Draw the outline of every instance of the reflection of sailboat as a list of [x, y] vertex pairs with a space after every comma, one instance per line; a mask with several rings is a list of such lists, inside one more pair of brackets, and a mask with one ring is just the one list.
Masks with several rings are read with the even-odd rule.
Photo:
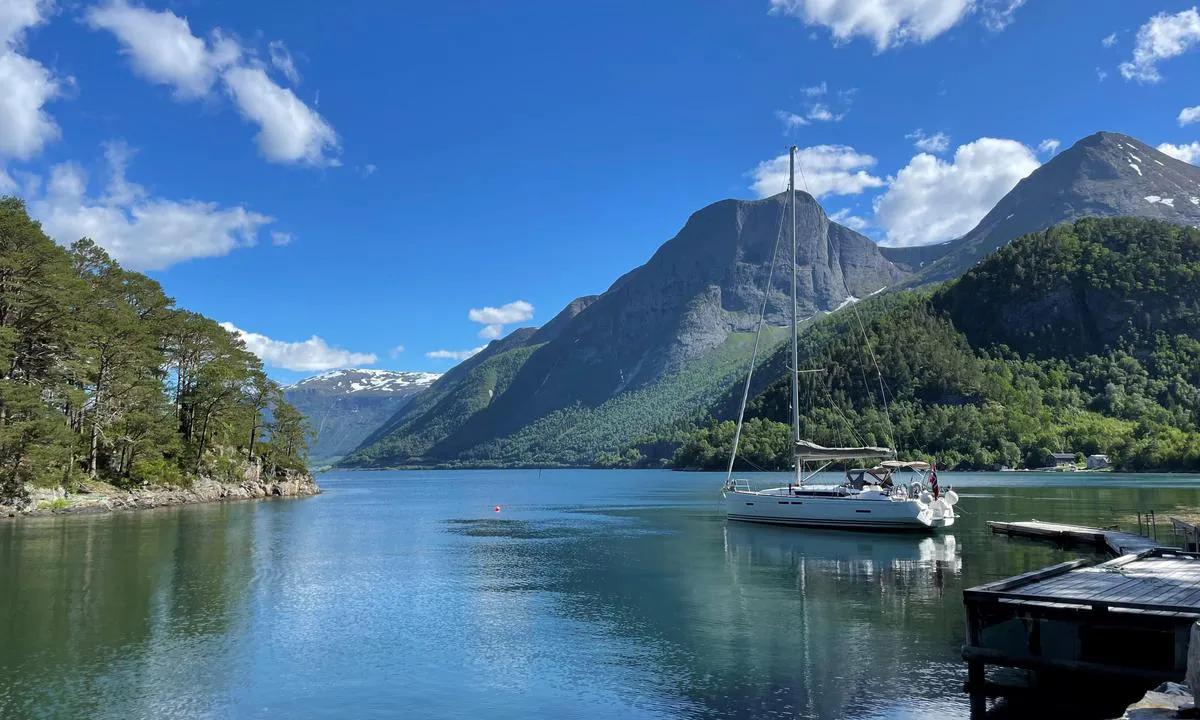
[[[959, 498], [951, 491], [939, 498], [934, 474], [930, 476], [932, 495], [919, 487], [910, 489], [892, 483], [892, 474], [899, 470], [909, 470], [920, 473], [931, 468], [926, 463], [904, 463], [888, 460], [873, 468], [851, 471], [844, 485], [812, 486], [805, 483], [834, 461], [894, 457], [894, 449], [879, 447], [823, 447], [801, 437], [799, 393], [797, 293], [797, 244], [795, 166], [797, 148], [790, 150], [789, 195], [791, 226], [791, 337], [790, 387], [795, 477], [787, 486], [754, 491], [748, 480], [732, 478], [750, 386], [749, 376], [746, 382], [723, 495], [727, 518], [734, 520], [771, 524], [846, 529], [927, 531], [952, 525], [956, 517], [953, 507]], [[771, 264], [750, 365], [752, 374], [757, 356], [778, 250], [778, 243]], [[816, 470], [805, 476], [805, 462], [811, 462]]]
[[933, 577], [935, 572], [961, 573], [962, 562], [955, 538], [951, 535], [917, 538], [882, 534], [862, 535], [816, 530], [802, 532], [776, 527], [730, 523], [725, 529], [725, 544], [727, 556], [732, 560], [750, 565], [827, 568], [870, 576], [888, 569], [900, 571], [913, 581], [922, 576]]

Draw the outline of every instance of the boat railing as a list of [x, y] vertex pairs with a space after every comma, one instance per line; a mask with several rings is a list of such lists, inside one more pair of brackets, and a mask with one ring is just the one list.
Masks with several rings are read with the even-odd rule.
[[745, 479], [734, 479], [733, 484], [733, 490], [736, 492], [740, 491], [743, 492], [752, 492], [752, 489], [749, 480]]

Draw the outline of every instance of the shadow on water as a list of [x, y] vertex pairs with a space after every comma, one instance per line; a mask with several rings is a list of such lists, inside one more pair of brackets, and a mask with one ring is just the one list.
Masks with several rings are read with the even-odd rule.
[[[0, 697], [0, 717], [140, 717], [193, 716], [209, 712], [211, 699], [227, 692], [230, 675], [210, 672], [212, 665], [231, 665], [231, 640], [246, 628], [240, 621], [249, 586], [252, 518], [252, 507], [213, 506], [202, 511], [171, 509], [103, 516], [46, 518], [18, 523], [0, 523], [0, 568], [6, 585], [0, 595], [0, 616], [8, 625], [0, 651]], [[136, 690], [174, 685], [179, 691], [169, 696]]]

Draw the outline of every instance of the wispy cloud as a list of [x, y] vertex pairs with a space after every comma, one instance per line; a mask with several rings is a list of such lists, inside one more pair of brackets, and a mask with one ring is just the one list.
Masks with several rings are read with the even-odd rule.
[[40, 63], [22, 54], [20, 50], [28, 30], [44, 23], [53, 9], [51, 2], [39, 0], [6, 0], [0, 9], [0, 113], [0, 164], [6, 159], [28, 160], [40, 154], [44, 147], [60, 137], [60, 128], [44, 107], [49, 103], [63, 95], [63, 86], [73, 84], [73, 78], [60, 78]]
[[517, 300], [498, 307], [487, 307], [470, 309], [468, 313], [468, 319], [485, 326], [479, 331], [479, 337], [487, 339], [499, 338], [503, 333], [504, 326], [533, 319], [534, 311], [534, 306], [526, 301], [522, 300]]
[[104, 147], [109, 176], [102, 194], [90, 194], [87, 174], [76, 163], [61, 163], [52, 168], [44, 193], [34, 196], [30, 205], [31, 213], [40, 220], [49, 235], [65, 245], [82, 237], [90, 237], [124, 265], [136, 270], [160, 270], [190, 259], [223, 256], [238, 248], [254, 245], [260, 228], [273, 222], [273, 218], [239, 206], [221, 207], [216, 203], [191, 200], [176, 201], [151, 196], [146, 189], [126, 178], [127, 167], [132, 156], [131, 150], [122, 142], [111, 142]]
[[1053, 138], [1049, 138], [1044, 140], [1039, 144], [1037, 149], [1040, 154], [1047, 154], [1052, 155], [1056, 153], [1061, 146], [1060, 140]]
[[1200, 45], [1200, 11], [1194, 7], [1175, 14], [1163, 13], [1154, 16], [1138, 30], [1134, 52], [1132, 60], [1121, 64], [1120, 71], [1124, 78], [1142, 83], [1157, 83], [1163, 79], [1158, 67], [1159, 63], [1178, 56]]
[[446, 350], [435, 350], [426, 353], [426, 357], [432, 359], [449, 359], [459, 361], [466, 360], [484, 350], [486, 346], [480, 346], [469, 350], [460, 350], [456, 351]]
[[771, 13], [795, 17], [807, 25], [827, 28], [836, 44], [846, 43], [860, 37], [872, 41], [878, 53], [909, 43], [925, 43], [941, 35], [957, 25], [973, 12], [979, 10], [981, 21], [991, 31], [1001, 31], [1013, 22], [1014, 14], [1026, 0], [770, 0]]
[[938, 154], [942, 153], [949, 149], [951, 138], [945, 133], [939, 131], [932, 135], [926, 135], [922, 128], [915, 131], [905, 136], [905, 138], [914, 141], [914, 146], [923, 152]]
[[[152, 82], [171, 87], [177, 100], [185, 101], [215, 98], [217, 83], [221, 84], [241, 116], [260, 128], [255, 138], [261, 154], [268, 162], [326, 167], [339, 165], [340, 141], [334, 129], [317, 111], [300, 100], [291, 89], [282, 87], [266, 74], [266, 63], [219, 28], [214, 28], [205, 39], [194, 34], [187, 20], [169, 10], [157, 11], [129, 4], [126, 0], [109, 0], [88, 10], [84, 18], [92, 29], [108, 31], [116, 37], [136, 73]], [[299, 81], [292, 57], [280, 41], [268, 45], [270, 64], [293, 84]]]
[[374, 364], [377, 360], [375, 354], [354, 352], [331, 347], [321, 338], [315, 335], [305, 341], [291, 342], [276, 340], [263, 335], [243, 330], [226, 321], [221, 326], [241, 339], [249, 351], [261, 359], [267, 366], [295, 371], [320, 371]]
[[[818, 198], [829, 195], [854, 195], [870, 188], [881, 187], [886, 183], [880, 178], [869, 173], [869, 169], [878, 164], [875, 157], [858, 152], [853, 147], [832, 145], [821, 145], [800, 149], [797, 158], [808, 192]], [[787, 185], [789, 156], [785, 154], [763, 162], [748, 174], [754, 179], [751, 188], [759, 197], [766, 197], [784, 191]]]

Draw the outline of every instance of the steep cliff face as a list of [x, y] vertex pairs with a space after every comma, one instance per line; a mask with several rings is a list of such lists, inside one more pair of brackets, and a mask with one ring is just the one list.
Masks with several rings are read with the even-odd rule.
[[1117, 133], [1101, 132], [1083, 139], [1042, 166], [1008, 193], [969, 234], [951, 242], [929, 247], [884, 249], [883, 253], [898, 264], [918, 272], [918, 282], [937, 282], [958, 277], [981, 259], [1021, 235], [1085, 217], [1111, 217], [1126, 216], [1156, 219], [1182, 225], [1200, 225], [1200, 168], [1169, 157], [1137, 139]]
[[[416, 458], [370, 447], [374, 444], [399, 446], [394, 438], [422, 427], [455, 428], [427, 444], [419, 459], [423, 462], [447, 462], [484, 443], [512, 434], [548, 415], [572, 407], [595, 408], [623, 394], [643, 390], [703, 360], [735, 335], [754, 332], [773, 251], [779, 250], [766, 321], [780, 327], [789, 319], [791, 269], [785, 221], [788, 199], [782, 194], [759, 201], [721, 201], [696, 212], [675, 237], [663, 245], [646, 264], [622, 276], [602, 295], [578, 299], [541, 330], [516, 342], [524, 349], [518, 366], [513, 355], [505, 356], [502, 374], [507, 380], [503, 389], [466, 405], [444, 403], [442, 394], [461, 384], [485, 364], [498, 364], [500, 348], [487, 350], [450, 373], [429, 394], [369, 440], [351, 462], [370, 456], [369, 464], [396, 464]], [[799, 285], [799, 309], [803, 317], [835, 309], [851, 297], [862, 297], [906, 280], [911, 275], [886, 259], [872, 241], [831, 221], [811, 196], [800, 194], [797, 211], [798, 246], [795, 268]], [[459, 413], [469, 407], [469, 417], [446, 418], [446, 413]]]

